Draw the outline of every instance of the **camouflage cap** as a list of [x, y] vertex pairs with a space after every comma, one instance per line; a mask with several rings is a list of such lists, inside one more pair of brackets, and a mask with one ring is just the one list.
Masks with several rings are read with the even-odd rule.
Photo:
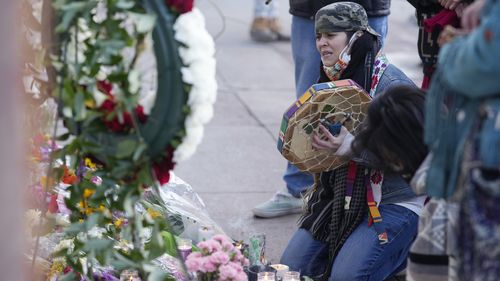
[[368, 18], [366, 12], [362, 6], [356, 3], [350, 2], [336, 2], [319, 9], [315, 16], [315, 27], [316, 33], [337, 32], [353, 32], [361, 30], [366, 31], [373, 34], [373, 35], [380, 36], [377, 32], [370, 27], [368, 23]]

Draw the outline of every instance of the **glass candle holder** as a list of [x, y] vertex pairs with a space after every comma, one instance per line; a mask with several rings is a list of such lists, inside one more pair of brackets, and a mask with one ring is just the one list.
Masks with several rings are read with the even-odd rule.
[[288, 271], [283, 274], [283, 281], [300, 281], [300, 272], [294, 271]]
[[129, 270], [125, 270], [121, 272], [120, 277], [120, 281], [139, 281], [141, 280], [138, 275], [138, 272], [136, 271]]
[[278, 280], [283, 280], [284, 276], [284, 272], [285, 273], [289, 271], [289, 267], [287, 265], [281, 264], [272, 264], [271, 267], [275, 269], [276, 269], [276, 276]]
[[177, 248], [181, 257], [185, 261], [187, 257], [192, 251], [192, 241], [189, 239], [180, 238], [178, 239], [177, 240]]
[[274, 272], [259, 272], [257, 276], [257, 281], [274, 281], [276, 280], [276, 276]]

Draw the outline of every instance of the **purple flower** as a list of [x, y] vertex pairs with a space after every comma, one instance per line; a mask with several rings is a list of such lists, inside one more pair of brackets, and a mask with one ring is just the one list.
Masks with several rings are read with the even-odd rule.
[[98, 176], [92, 176], [91, 180], [90, 181], [97, 186], [100, 186], [102, 183], [102, 179]]

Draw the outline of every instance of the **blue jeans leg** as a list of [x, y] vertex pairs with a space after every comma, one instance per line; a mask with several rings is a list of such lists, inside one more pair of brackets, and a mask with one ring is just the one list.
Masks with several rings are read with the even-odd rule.
[[288, 162], [286, 170], [283, 178], [286, 184], [287, 189], [289, 193], [295, 197], [299, 198], [302, 192], [304, 191], [313, 184], [314, 180], [311, 174], [302, 172], [296, 167], [292, 164]]
[[[295, 78], [296, 98], [300, 97], [310, 86], [316, 83], [319, 77], [320, 57], [316, 48], [315, 37], [314, 21], [307, 18], [292, 16], [291, 39], [292, 56], [295, 64]], [[283, 178], [286, 184], [289, 193], [296, 197], [300, 197], [300, 193], [304, 191], [313, 184], [313, 179], [312, 175], [302, 172], [290, 163], [288, 164]]]
[[397, 205], [388, 204], [379, 206], [383, 221], [383, 224], [388, 234], [389, 242], [380, 246], [374, 227], [369, 227], [364, 220], [348, 238], [339, 252], [332, 267], [332, 272], [329, 281], [343, 281], [348, 280], [355, 281], [359, 280], [382, 281], [394, 275], [403, 269], [406, 265], [407, 256], [411, 245], [417, 233], [418, 220], [418, 216], [408, 209]]
[[290, 270], [295, 271], [299, 271], [302, 275], [311, 276], [309, 277], [317, 276], [325, 272], [328, 260], [328, 244], [315, 240], [307, 230], [302, 229], [298, 229], [289, 242], [282, 256], [280, 263], [289, 266]]
[[368, 18], [369, 24], [371, 27], [381, 35], [381, 39], [382, 45], [383, 47], [388, 31], [388, 16], [380, 16], [378, 17], [370, 17]]
[[310, 19], [296, 16], [292, 16], [291, 37], [292, 56], [295, 64], [295, 75], [296, 97], [300, 97], [310, 86], [316, 83], [319, 77], [320, 58], [319, 53], [316, 48], [314, 21]]

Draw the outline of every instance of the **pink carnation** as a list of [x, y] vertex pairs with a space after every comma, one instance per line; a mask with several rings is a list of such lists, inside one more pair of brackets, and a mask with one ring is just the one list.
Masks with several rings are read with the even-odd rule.
[[212, 262], [209, 257], [202, 258], [203, 261], [201, 267], [201, 271], [207, 273], [211, 272], [215, 272], [217, 269], [217, 265]]
[[222, 244], [225, 242], [229, 242], [229, 243], [231, 242], [229, 238], [226, 236], [219, 234], [212, 236], [212, 240], [218, 241], [221, 245]]
[[217, 241], [211, 240], [206, 240], [208, 241], [203, 241], [198, 243], [197, 245], [203, 252], [203, 250], [207, 252], [208, 252], [208, 254], [218, 251], [219, 251], [223, 248], [222, 247]]
[[200, 271], [202, 267], [203, 259], [204, 258], [192, 256], [192, 254], [190, 254], [187, 258], [185, 263], [188, 270], [188, 271], [193, 272]]
[[248, 277], [246, 273], [242, 271], [243, 272], [238, 273], [234, 279], [233, 281], [248, 281]]
[[219, 281], [222, 281], [234, 279], [238, 274], [237, 270], [232, 266], [230, 265], [221, 265], [219, 269]]
[[220, 281], [246, 281], [247, 277], [242, 267], [249, 264], [248, 260], [242, 255], [239, 249], [235, 248], [228, 237], [221, 235], [216, 235], [209, 240], [200, 242], [197, 246], [202, 251], [200, 252], [191, 253], [187, 258], [186, 264], [190, 272], [197, 272], [198, 276], [202, 278], [211, 278], [215, 275]]
[[202, 257], [202, 254], [199, 252], [194, 252], [190, 253], [187, 257], [187, 259], [194, 258], [198, 258]]
[[222, 247], [224, 250], [229, 252], [233, 250], [234, 248], [233, 244], [228, 241], [224, 241], [223, 243], [222, 241]]
[[226, 252], [219, 251], [214, 253], [209, 257], [210, 259], [210, 261], [216, 264], [225, 264], [229, 262], [229, 257]]

